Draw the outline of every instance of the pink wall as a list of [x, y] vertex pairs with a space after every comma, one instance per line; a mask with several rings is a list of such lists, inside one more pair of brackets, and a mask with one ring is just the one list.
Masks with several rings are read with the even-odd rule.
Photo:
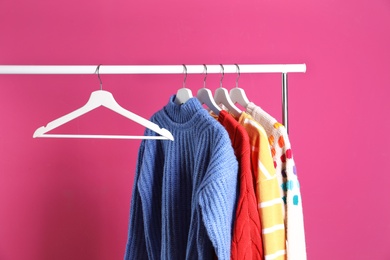
[[[390, 259], [389, 190], [390, 179], [389, 124], [390, 40], [390, 1], [252, 1], [123, 1], [41, 1], [1, 0], [0, 5], [0, 64], [156, 64], [307, 63], [307, 74], [290, 74], [290, 135], [301, 181], [309, 259]], [[92, 75], [49, 76], [45, 75], [22, 76], [0, 75], [0, 260], [81, 259], [122, 259], [126, 241], [130, 196], [139, 141], [97, 140], [33, 139], [32, 134], [36, 128], [84, 104], [92, 91], [99, 87], [97, 77]], [[103, 87], [113, 93], [119, 103], [130, 110], [147, 118], [164, 105], [182, 84], [182, 75], [103, 75]], [[281, 120], [280, 75], [241, 75], [240, 83], [250, 99]], [[99, 110], [61, 129], [76, 132], [142, 134], [143, 129], [105, 110]], [[202, 86], [202, 75], [188, 75], [187, 86], [195, 91]], [[219, 75], [209, 75], [207, 83], [212, 90], [218, 87]], [[226, 89], [233, 87], [235, 75], [227, 75], [224, 80]]]

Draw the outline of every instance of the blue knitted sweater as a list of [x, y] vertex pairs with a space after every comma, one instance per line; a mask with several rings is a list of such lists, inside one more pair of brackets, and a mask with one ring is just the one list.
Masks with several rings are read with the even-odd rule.
[[[143, 140], [140, 146], [131, 202], [128, 238], [124, 260], [157, 259], [175, 260], [180, 259], [213, 259], [214, 254], [221, 260], [230, 259], [230, 253], [232, 229], [235, 213], [238, 172], [237, 161], [227, 132], [219, 123], [209, 115], [196, 98], [192, 98], [182, 105], [177, 105], [173, 101], [176, 96], [172, 96], [169, 102], [164, 108], [153, 115], [151, 121], [168, 130], [173, 134], [175, 141], [157, 140]], [[156, 135], [153, 131], [146, 129], [145, 135]]]

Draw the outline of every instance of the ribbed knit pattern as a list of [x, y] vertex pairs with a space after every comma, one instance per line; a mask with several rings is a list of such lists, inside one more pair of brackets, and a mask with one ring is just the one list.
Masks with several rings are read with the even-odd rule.
[[251, 161], [256, 182], [255, 188], [262, 228], [262, 236], [265, 258], [267, 260], [275, 259], [280, 260], [286, 259], [286, 243], [284, 222], [283, 215], [283, 205], [270, 149], [266, 133], [263, 127], [248, 114], [243, 112], [240, 117], [238, 122], [247, 130], [250, 139], [251, 147]]
[[[142, 140], [140, 147], [131, 203], [128, 239], [125, 256], [125, 260], [152, 259], [212, 259], [214, 252], [219, 259], [230, 259], [231, 239], [233, 218], [235, 214], [238, 164], [230, 140], [226, 131], [220, 124], [209, 115], [196, 98], [192, 98], [182, 105], [177, 105], [173, 101], [176, 96], [172, 96], [169, 102], [164, 108], [153, 115], [151, 121], [168, 130], [173, 134], [175, 141], [155, 140]], [[157, 135], [152, 131], [147, 129], [144, 135]]]
[[236, 215], [234, 223], [233, 235], [232, 239], [231, 258], [233, 260], [262, 260], [264, 256], [263, 251], [263, 246], [261, 236], [261, 229], [260, 220], [257, 207], [257, 202], [254, 187], [253, 175], [251, 170], [250, 153], [251, 154], [249, 136], [245, 129], [229, 114], [225, 111], [221, 111], [218, 117], [218, 121], [224, 126], [228, 133], [231, 140], [237, 158], [239, 163], [239, 191]]
[[279, 181], [281, 193], [282, 193], [285, 206], [285, 222], [287, 234], [287, 240], [288, 244], [287, 251], [287, 258], [290, 260], [304, 260], [307, 258], [306, 253], [306, 249], [302, 203], [299, 183], [295, 164], [286, 128], [270, 115], [252, 102], [247, 105], [247, 110], [253, 117], [253, 118], [263, 126], [267, 134], [270, 144], [277, 176]]

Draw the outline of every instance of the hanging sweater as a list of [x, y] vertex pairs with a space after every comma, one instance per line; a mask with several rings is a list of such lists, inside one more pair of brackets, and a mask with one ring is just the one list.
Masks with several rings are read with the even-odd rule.
[[306, 248], [303, 215], [301, 193], [295, 165], [287, 132], [285, 127], [274, 118], [252, 102], [250, 102], [247, 107], [247, 111], [252, 115], [254, 119], [262, 125], [267, 133], [273, 157], [275, 167], [284, 201], [285, 209], [285, 222], [287, 234], [287, 240], [288, 244], [287, 251], [287, 258], [290, 260], [306, 260]]
[[[238, 169], [238, 164], [227, 132], [220, 124], [209, 115], [196, 98], [192, 98], [182, 105], [175, 104], [173, 95], [169, 102], [164, 108], [153, 115], [151, 121], [168, 130], [173, 134], [175, 141], [157, 140], [143, 140], [140, 146], [131, 202], [128, 238], [125, 256], [125, 260], [144, 259], [211, 259], [215, 253], [219, 260], [230, 259], [232, 225], [235, 212]], [[147, 129], [144, 135], [157, 135], [152, 131]]]
[[228, 133], [232, 142], [233, 148], [239, 164], [239, 190], [237, 208], [233, 232], [231, 254], [231, 259], [234, 260], [238, 259], [243, 260], [260, 260], [264, 258], [263, 247], [261, 236], [261, 229], [260, 220], [257, 208], [257, 202], [254, 189], [254, 183], [251, 169], [249, 136], [245, 129], [229, 114], [226, 111], [222, 110], [218, 117], [218, 121], [224, 126]]
[[286, 259], [286, 243], [284, 222], [283, 215], [283, 203], [277, 180], [270, 149], [268, 142], [266, 133], [263, 127], [258, 123], [248, 114], [243, 112], [240, 117], [238, 122], [247, 130], [250, 139], [251, 149], [251, 155], [252, 169], [254, 173], [256, 182], [255, 187], [258, 205], [258, 209], [261, 221], [262, 229], [262, 236], [265, 258], [267, 260], [275, 259], [280, 260]]

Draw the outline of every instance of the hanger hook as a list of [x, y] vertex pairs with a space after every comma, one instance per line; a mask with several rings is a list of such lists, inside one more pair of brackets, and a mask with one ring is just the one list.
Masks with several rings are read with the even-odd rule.
[[221, 74], [222, 73], [220, 81], [220, 88], [222, 88], [222, 83], [224, 76], [224, 67], [221, 63], [220, 65], [222, 70]]
[[203, 72], [205, 75], [204, 80], [204, 84], [203, 88], [206, 88], [206, 79], [208, 74], [207, 73], [207, 66], [204, 64], [203, 63], [204, 68], [204, 72]]
[[238, 88], [238, 81], [240, 77], [240, 69], [238, 64], [235, 64], [237, 68], [237, 73], [236, 84], [236, 88]]
[[100, 63], [97, 67], [96, 71], [95, 69], [95, 75], [97, 73], [98, 74], [98, 78], [100, 82], [100, 90], [102, 90], [102, 81], [100, 77], [100, 68], [101, 64]]
[[185, 88], [187, 76], [187, 68], [185, 64], [181, 64], [183, 65], [183, 71], [184, 69], [183, 73], [185, 73], [184, 79], [183, 82], [183, 88]]

